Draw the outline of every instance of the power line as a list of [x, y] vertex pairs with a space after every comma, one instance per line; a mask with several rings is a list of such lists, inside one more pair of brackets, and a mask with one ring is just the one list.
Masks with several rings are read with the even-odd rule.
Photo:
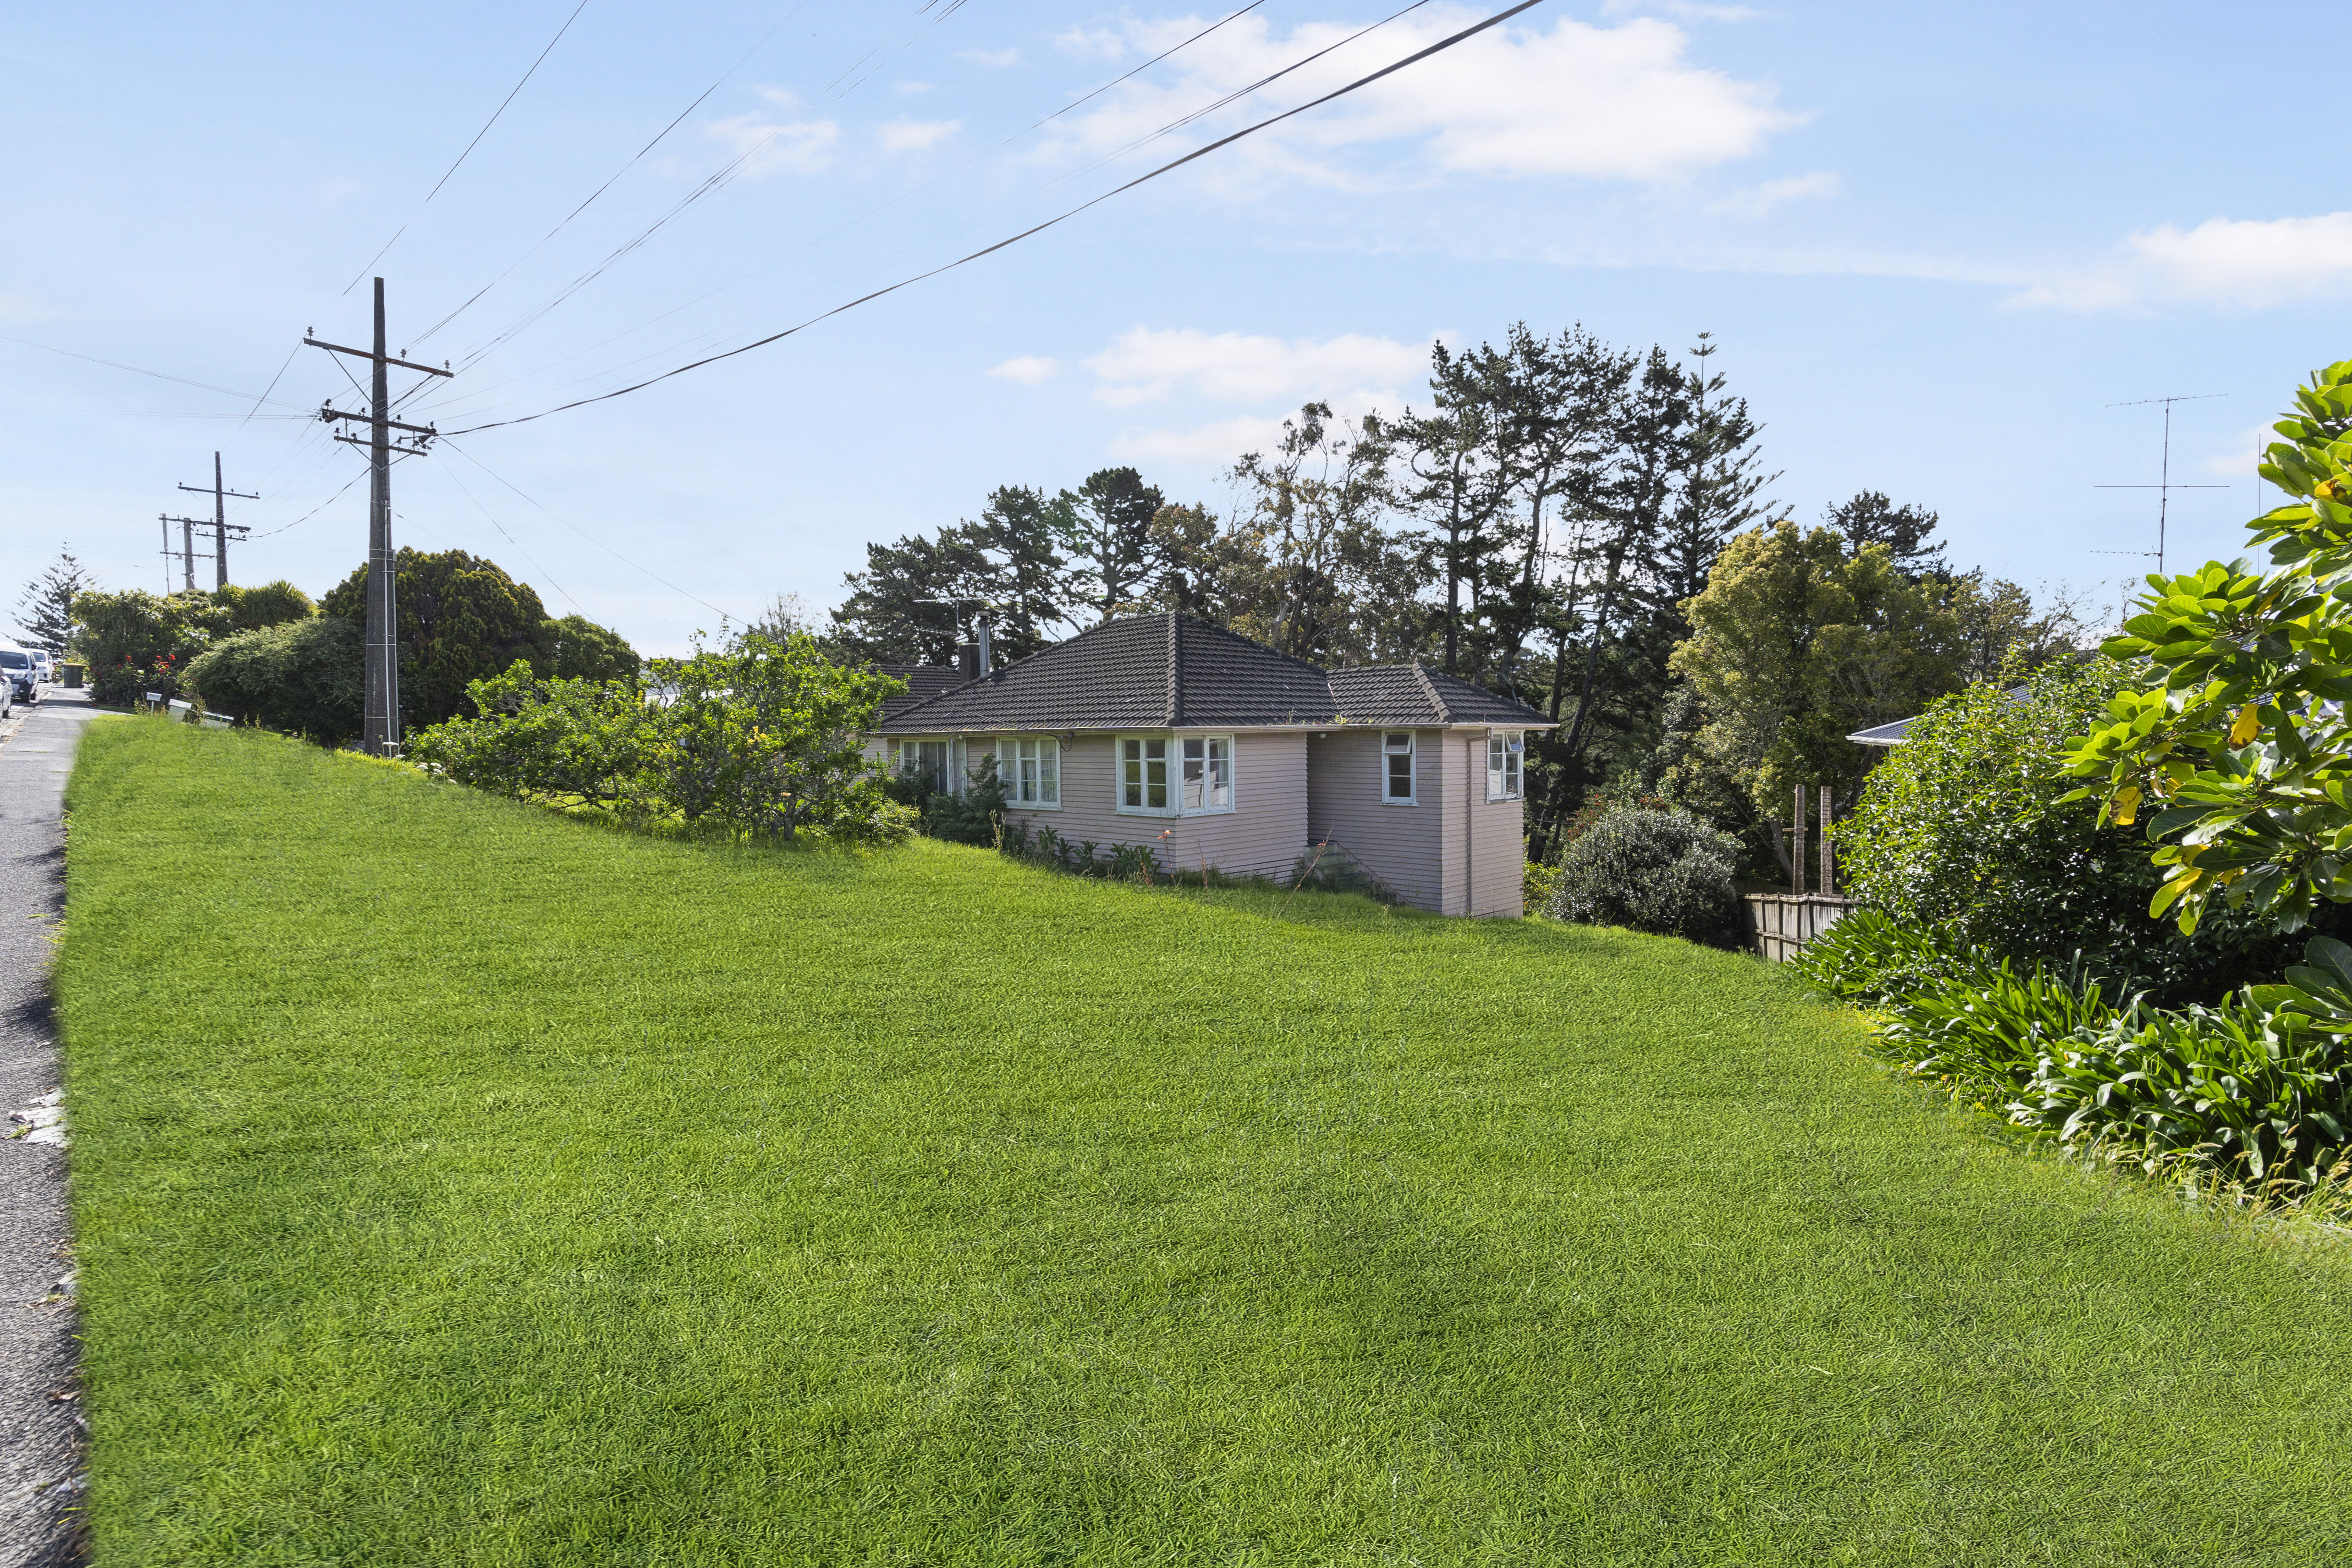
[[577, 600], [561, 586], [531, 556], [453, 472], [444, 468], [443, 472], [522, 557], [539, 577], [545, 580], [578, 611], [583, 608]]
[[[244, 400], [251, 395], [234, 390], [125, 364], [1, 334], [0, 340], [104, 366]], [[266, 395], [252, 400], [257, 404], [269, 402]], [[274, 402], [271, 406], [289, 408], [298, 406]]]
[[[772, 259], [647, 320], [556, 361], [541, 369], [550, 370], [625, 338], [736, 287], [791, 258], [868, 223], [874, 216], [961, 172], [1024, 137], [1055, 118], [1051, 115], [958, 165], [888, 198], [835, 227], [812, 238]], [[1045, 194], [1088, 172], [1164, 139], [1179, 130], [1358, 40], [1426, 4], [1430, 0], [1413, 0], [1402, 9], [1265, 77], [1244, 88], [1225, 93], [1208, 104], [1163, 127], [1076, 169], [1048, 181], [1029, 194]], [[637, 355], [608, 368], [559, 385], [558, 392], [564, 386], [577, 385], [624, 371], [635, 364], [688, 350], [700, 343], [722, 338], [737, 327], [730, 324], [694, 333], [669, 347]], [[570, 297], [569, 291], [473, 352], [468, 359], [469, 366], [501, 342], [521, 331], [539, 317]], [[1147, 67], [1162, 60], [1223, 25], [1223, 20], [1147, 63]], [[478, 400], [524, 378], [512, 376], [506, 381], [478, 389], [466, 396]], [[956, 226], [950, 233], [977, 226], [988, 214], [984, 213]], [[988, 208], [987, 213], [1001, 211], [1016, 204], [1005, 201]], [[478, 402], [473, 418], [501, 405], [481, 406]], [[1253, 7], [1244, 7], [1223, 19], [1229, 21]], [[1106, 86], [1113, 86], [1136, 73], [1132, 71]], [[751, 317], [738, 318], [738, 323], [748, 323]]]
[[806, 0], [801, 0], [772, 27], [615, 172], [488, 284], [411, 341], [420, 345], [472, 306], [573, 221], [667, 136], [805, 7]]
[[[648, 225], [608, 254], [587, 271], [562, 287], [553, 298], [528, 311], [520, 319], [461, 357], [469, 368], [492, 349], [525, 329], [600, 277], [608, 268], [653, 238], [661, 230], [705, 196], [723, 188], [746, 168], [749, 167], [784, 133], [786, 127], [776, 126], [759, 141], [741, 150]], [[837, 96], [834, 90], [858, 65], [889, 45], [877, 45], [819, 91], [816, 101], [845, 94], [862, 84], [863, 78]], [[962, 5], [959, 0], [931, 24], [934, 26]], [[936, 0], [930, 0], [918, 9], [917, 20]]]
[[780, 331], [720, 353], [708, 356], [616, 391], [573, 401], [537, 413], [467, 427], [449, 434], [463, 434], [533, 421], [568, 410], [627, 395], [688, 371], [764, 347], [857, 307], [982, 258], [1049, 229], [1101, 204], [1269, 127], [1330, 102], [1454, 47], [1539, 4], [1544, 0], [1523, 1], [1315, 99], [1248, 126], [1160, 166], [1045, 221], [955, 260], [867, 293]]
[[[802, 254], [817, 246], [863, 225], [877, 214], [901, 204], [946, 180], [950, 179], [1013, 144], [1055, 120], [1155, 65], [1162, 62], [1235, 19], [1257, 8], [1265, 0], [1252, 0], [1251, 4], [1233, 12], [1159, 55], [1018, 131], [982, 152], [947, 170], [878, 203], [847, 221], [795, 246], [780, 256], [646, 321], [552, 362], [547, 369], [551, 369], [582, 356], [605, 345], [621, 340], [740, 285], [772, 268], [792, 256]], [[610, 264], [647, 238], [702, 193], [698, 192], [634, 240], [606, 258], [605, 262], [565, 288], [554, 298], [467, 353], [466, 357], [470, 367], [500, 343], [510, 340], [550, 311], [561, 305], [581, 287], [592, 281]], [[1358, 38], [1405, 13], [1400, 12], [1353, 34], [1334, 45], [1265, 78], [1238, 94], [1227, 94], [1204, 109], [1177, 122], [1178, 126], [1187, 123], [1213, 110], [1265, 85]], [[1160, 138], [1169, 133], [1173, 127], [1163, 130], [1069, 173], [1050, 181], [1034, 193], [1049, 191], [1077, 176]], [[647, 359], [658, 358], [679, 348], [724, 334], [729, 329], [721, 328], [693, 334], [680, 344], [666, 350], [657, 350], [625, 361], [615, 369], [622, 369]], [[509, 382], [494, 383], [489, 387], [478, 389], [470, 395], [478, 398], [512, 382], [516, 378], [509, 378]], [[773, 134], [737, 160], [738, 163], [772, 143]], [[578, 379], [588, 381], [611, 373], [609, 370]], [[712, 179], [719, 180], [730, 172], [735, 165], [731, 164]], [[1415, 4], [1405, 8], [1410, 11], [1427, 0], [1415, 0]], [[421, 386], [412, 391], [411, 396], [426, 389]]]
[[489, 476], [572, 531], [665, 587], [724, 617], [729, 612], [671, 582], [577, 527], [494, 471], [445, 436], [444, 443]]
[[[496, 122], [584, 8], [589, 0], [582, 0], [480, 130], [418, 205], [418, 214], [430, 203]], [[341, 293], [345, 295], [381, 261], [414, 221], [415, 214], [411, 217], [359, 272]]]
[[1251, 4], [1243, 6], [1157, 56], [1046, 116], [1026, 129], [1034, 131], [1067, 113], [1158, 64], [1243, 16], [1260, 7], [1265, 0], [1251, 0]]

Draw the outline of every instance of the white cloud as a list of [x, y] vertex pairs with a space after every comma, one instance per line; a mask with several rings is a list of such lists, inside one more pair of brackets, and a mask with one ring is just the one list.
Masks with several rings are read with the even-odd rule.
[[1227, 332], [1212, 334], [1194, 329], [1158, 329], [1138, 327], [1120, 335], [1086, 363], [1100, 378], [1095, 397], [1115, 406], [1128, 406], [1165, 398], [1178, 392], [1231, 403], [1321, 399], [1337, 403], [1372, 395], [1398, 404], [1397, 389], [1428, 366], [1428, 346], [1349, 333], [1320, 341]]
[[1727, 215], [1760, 218], [1789, 201], [1832, 197], [1843, 193], [1842, 176], [1831, 172], [1816, 172], [1771, 181], [1709, 204], [1708, 211]]
[[962, 126], [962, 120], [921, 121], [901, 119], [886, 123], [878, 129], [878, 136], [884, 150], [894, 152], [925, 150], [955, 134]]
[[894, 91], [906, 96], [915, 96], [933, 90], [935, 84], [927, 81], [907, 80], [893, 83]]
[[1226, 465], [1251, 451], [1264, 452], [1279, 443], [1282, 422], [1281, 416], [1240, 416], [1189, 428], [1142, 429], [1119, 432], [1110, 442], [1109, 455], [1129, 461], [1193, 462]]
[[1025, 385], [1034, 386], [1041, 384], [1056, 374], [1061, 367], [1059, 361], [1049, 357], [1034, 356], [1019, 356], [1006, 361], [989, 369], [985, 373], [990, 376], [1011, 381]]
[[2281, 440], [2271, 423], [2265, 423], [2239, 433], [2219, 451], [2207, 457], [2200, 465], [2204, 473], [2227, 481], [2242, 481], [2254, 475], [2262, 454], [2272, 443]]
[[54, 312], [45, 308], [33, 299], [23, 296], [0, 293], [0, 319], [13, 322], [44, 320], [52, 318]]
[[824, 167], [832, 146], [840, 137], [839, 124], [832, 120], [778, 123], [767, 120], [757, 110], [713, 122], [706, 128], [710, 135], [733, 148], [743, 162], [740, 172], [754, 176], [782, 169], [810, 172]]
[[2110, 263], [2043, 280], [2022, 291], [2011, 302], [2087, 310], [2188, 303], [2255, 309], [2305, 298], [2352, 292], [2352, 211], [2263, 221], [2214, 218], [2186, 231], [2169, 224], [2134, 234], [2125, 242], [2123, 256]]
[[957, 57], [971, 63], [992, 68], [1003, 68], [1016, 65], [1021, 62], [1020, 51], [1013, 47], [995, 50], [965, 50], [958, 52]]
[[[1127, 37], [1119, 28], [1075, 26], [1054, 37], [1055, 44], [1065, 52], [1081, 57], [1116, 61], [1127, 53], [1129, 46]], [[1198, 23], [1190, 24], [1197, 30]]]
[[[1770, 88], [1695, 65], [1685, 57], [1687, 37], [1673, 24], [1644, 17], [1604, 27], [1562, 18], [1549, 30], [1498, 27], [1233, 150], [1254, 168], [1329, 181], [1346, 178], [1329, 161], [1343, 149], [1382, 143], [1414, 143], [1426, 162], [1441, 170], [1502, 175], [1559, 175], [1663, 183], [1756, 152], [1771, 134], [1805, 118], [1775, 107]], [[1055, 146], [1063, 154], [1097, 155], [1113, 152], [1316, 49], [1337, 44], [1354, 29], [1340, 23], [1307, 23], [1279, 37], [1261, 16], [1248, 16], [1220, 29], [1178, 56], [1172, 74], [1139, 78], [1105, 95], [1100, 107], [1062, 121]], [[1277, 107], [1303, 102], [1460, 29], [1477, 14], [1450, 7], [1417, 13], [1285, 78], [1268, 96], [1247, 98], [1197, 122], [1192, 134], [1223, 133]], [[1139, 51], [1157, 54], [1198, 28], [1197, 19], [1125, 24], [1126, 41]]]

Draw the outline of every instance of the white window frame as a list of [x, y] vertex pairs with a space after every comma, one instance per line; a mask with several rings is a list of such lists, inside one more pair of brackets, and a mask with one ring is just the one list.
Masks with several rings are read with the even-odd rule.
[[[1175, 802], [1177, 814], [1184, 816], [1231, 814], [1236, 810], [1236, 789], [1234, 776], [1234, 737], [1229, 734], [1186, 735], [1175, 737]], [[1196, 746], [1202, 751], [1196, 764], [1202, 768], [1202, 804], [1189, 804], [1190, 774], [1197, 760], [1191, 755]], [[1222, 758], [1223, 801], [1212, 800], [1212, 775]]]
[[[1401, 807], [1418, 805], [1418, 736], [1416, 730], [1390, 730], [1380, 731], [1380, 798], [1382, 805]], [[1405, 758], [1409, 793], [1402, 798], [1390, 793], [1391, 758], [1400, 755]], [[1402, 752], [1391, 751], [1391, 743], [1402, 736], [1406, 745]]]
[[[1173, 738], [1166, 734], [1119, 735], [1114, 738], [1114, 791], [1116, 814], [1157, 817], [1179, 816], [1180, 787], [1176, 775], [1179, 749]], [[1160, 768], [1160, 783], [1164, 803], [1159, 807], [1148, 804], [1151, 787], [1150, 765], [1156, 761]], [[1141, 804], [1129, 805], [1129, 765], [1131, 760], [1137, 765], [1133, 783]], [[1136, 755], [1130, 759], [1129, 747], [1135, 747]], [[1159, 757], [1150, 755], [1154, 747], [1159, 748]]]
[[1487, 732], [1487, 802], [1496, 803], [1524, 800], [1524, 772], [1525, 730], [1496, 730]]
[[[1058, 810], [1062, 809], [1060, 784], [1060, 742], [1052, 736], [1003, 736], [994, 741], [1000, 783], [1004, 784], [1006, 806], [1024, 810]], [[1023, 774], [1023, 767], [1034, 764], [1034, 774]]]
[[924, 768], [920, 748], [926, 746], [941, 747], [939, 773], [923, 773], [935, 791], [947, 791], [956, 781], [954, 744], [946, 738], [907, 738], [893, 741], [894, 754], [891, 758], [891, 776], [895, 779], [905, 779], [910, 768], [921, 771]]

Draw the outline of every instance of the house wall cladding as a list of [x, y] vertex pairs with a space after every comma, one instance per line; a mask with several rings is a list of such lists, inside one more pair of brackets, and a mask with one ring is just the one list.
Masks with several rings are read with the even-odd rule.
[[[1370, 728], [1315, 735], [1308, 744], [1308, 842], [1337, 841], [1405, 901], [1421, 908], [1441, 910], [1444, 893], [1442, 840], [1433, 826], [1442, 827], [1444, 789], [1427, 755], [1416, 756], [1421, 768], [1415, 805], [1390, 805], [1382, 800], [1381, 731]], [[1416, 731], [1416, 746], [1426, 747], [1444, 731]]]
[[1524, 914], [1524, 804], [1485, 800], [1486, 731], [1416, 730], [1416, 803], [1398, 806], [1383, 800], [1382, 730], [1368, 727], [1315, 736], [1309, 743], [1309, 841], [1335, 840], [1411, 904], [1443, 914], [1517, 917]]
[[[1287, 879], [1308, 841], [1307, 736], [1297, 733], [1242, 733], [1234, 736], [1234, 811], [1180, 817], [1121, 814], [1118, 809], [1115, 736], [1084, 735], [1064, 740], [1061, 749], [1061, 810], [1011, 809], [1007, 816], [1029, 823], [1032, 832], [1047, 827], [1074, 844], [1094, 840], [1100, 854], [1112, 843], [1151, 844], [1160, 863], [1172, 871], [1196, 871], [1204, 865], [1230, 875]], [[968, 766], [975, 768], [995, 742], [974, 737], [967, 747]], [[1175, 735], [1221, 733], [1209, 730], [1179, 730]]]

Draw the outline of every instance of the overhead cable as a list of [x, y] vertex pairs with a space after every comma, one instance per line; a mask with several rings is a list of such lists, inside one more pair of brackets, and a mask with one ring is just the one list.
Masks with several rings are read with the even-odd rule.
[[[807, 240], [770, 261], [754, 267], [645, 322], [553, 361], [555, 365], [562, 364], [685, 310], [772, 269], [782, 262], [859, 226], [875, 216], [967, 170], [1050, 122], [1056, 115], [1049, 115], [964, 162], [887, 198], [835, 227]], [[1044, 194], [1108, 163], [1165, 139], [1193, 121], [1257, 90], [1361, 38], [1429, 3], [1429, 0], [1413, 0], [1401, 10], [1357, 30], [1335, 43], [1273, 72], [1244, 88], [1224, 93], [1212, 102], [1170, 124], [1049, 181], [1033, 194]], [[638, 241], [634, 241], [548, 303], [468, 354], [467, 364], [475, 363], [499, 345], [520, 333], [604, 270], [604, 267], [647, 236], [640, 235]], [[461, 392], [437, 385], [412, 388], [409, 396], [429, 393], [428, 406], [446, 406], [461, 401], [477, 400], [518, 378], [510, 378], [509, 382]], [[1176, 53], [1253, 8], [1254, 5], [1233, 13], [1141, 66], [1086, 96], [1089, 99]], [[638, 356], [599, 373], [609, 374], [646, 360], [686, 350], [704, 340], [722, 336], [732, 328], [724, 327], [695, 334], [682, 342]], [[1056, 114], [1076, 107], [1076, 102]]]
[[746, 52], [596, 189], [489, 283], [420, 334], [409, 340], [413, 345], [425, 342], [475, 303], [583, 213], [617, 181], [670, 135], [673, 131], [803, 9], [807, 0], [801, 0]]
[[[582, 0], [497, 109], [418, 205], [418, 213], [436, 195], [500, 117], [584, 8], [589, 0]], [[342, 292], [345, 296], [382, 258], [405, 232], [408, 223], [404, 223], [394, 235], [359, 272]]]
[[[0, 333], [0, 340], [79, 360], [244, 400], [253, 396], [238, 391], [132, 366], [5, 335]], [[290, 409], [298, 406], [270, 400], [265, 395], [252, 400], [257, 403], [268, 402], [273, 406]]]
[[762, 348], [862, 305], [983, 258], [1056, 225], [1113, 198], [1264, 130], [1335, 100], [1452, 47], [1541, 4], [1544, 0], [1522, 0], [1517, 4], [1317, 99], [1231, 133], [1041, 223], [954, 260], [865, 294], [782, 330], [729, 350], [699, 359], [615, 391], [570, 402], [537, 413], [471, 426], [447, 434], [465, 434], [534, 421], [569, 410], [628, 395], [684, 373]]

